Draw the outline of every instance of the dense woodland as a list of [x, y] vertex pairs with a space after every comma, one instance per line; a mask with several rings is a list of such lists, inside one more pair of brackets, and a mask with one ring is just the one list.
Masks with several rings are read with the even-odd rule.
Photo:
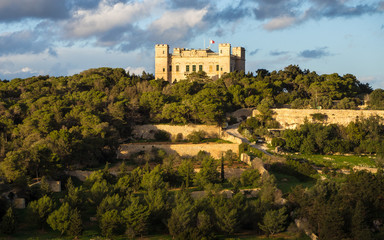
[[[359, 82], [354, 75], [320, 74], [291, 65], [283, 70], [270, 72], [262, 68], [254, 73], [233, 72], [215, 81], [208, 78], [204, 72], [190, 74], [187, 79], [173, 84], [160, 80], [145, 72], [140, 76], [127, 73], [124, 69], [101, 68], [88, 70], [76, 75], [65, 77], [41, 76], [0, 82], [0, 178], [2, 182], [24, 188], [36, 178], [56, 178], [61, 175], [65, 180], [64, 170], [99, 166], [114, 160], [117, 147], [122, 142], [130, 139], [132, 126], [149, 122], [180, 124], [191, 123], [222, 124], [233, 121], [226, 115], [242, 107], [256, 107], [262, 114], [261, 118], [244, 121], [240, 128], [247, 130], [250, 138], [256, 139], [266, 133], [266, 129], [278, 127], [270, 116], [270, 108], [289, 105], [293, 108], [318, 108], [355, 109], [365, 99], [369, 109], [384, 109], [384, 91]], [[375, 239], [382, 230], [377, 222], [384, 222], [384, 189], [383, 173], [354, 173], [337, 182], [320, 181], [310, 190], [296, 188], [287, 197], [290, 202], [283, 207], [274, 203], [276, 187], [274, 177], [261, 178], [258, 172], [246, 172], [238, 179], [222, 179], [217, 171], [218, 162], [204, 155], [183, 162], [176, 171], [170, 158], [156, 152], [154, 157], [143, 156], [158, 162], [158, 166], [151, 170], [148, 165], [129, 172], [122, 169], [117, 178], [105, 170], [96, 172], [83, 184], [73, 184], [69, 179], [63, 203], [43, 185], [38, 189], [29, 189], [29, 217], [39, 220], [37, 228], [49, 228], [71, 236], [78, 236], [83, 231], [81, 222], [94, 215], [101, 234], [107, 236], [125, 234], [131, 237], [149, 233], [169, 233], [177, 239], [212, 239], [221, 234], [228, 235], [243, 230], [250, 230], [260, 233], [272, 234], [288, 229], [296, 217], [306, 217], [320, 239], [339, 239], [340, 235], [347, 239]], [[310, 153], [332, 153], [336, 152], [379, 153], [384, 143], [384, 127], [374, 118], [357, 120], [346, 127], [308, 123], [295, 130], [290, 130], [275, 138], [274, 142], [288, 151]], [[1, 225], [4, 233], [17, 232], [17, 223], [14, 210], [3, 201], [0, 208]], [[231, 199], [221, 197], [219, 189], [230, 187], [236, 194], [241, 187], [262, 187], [258, 198], [248, 199], [238, 193]], [[188, 187], [208, 190], [212, 194], [200, 199], [192, 199], [188, 193]], [[310, 178], [313, 170], [301, 171], [298, 163], [289, 161], [287, 167], [293, 171]], [[195, 176], [191, 162], [201, 165], [202, 170]], [[169, 190], [176, 187], [183, 189], [177, 192]], [[231, 153], [225, 161], [232, 162]], [[328, 235], [327, 228], [334, 230]]]

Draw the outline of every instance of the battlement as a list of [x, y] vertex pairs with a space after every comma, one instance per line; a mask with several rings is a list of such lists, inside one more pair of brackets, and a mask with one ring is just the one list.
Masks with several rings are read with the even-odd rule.
[[220, 42], [219, 47], [229, 47], [232, 45], [228, 43], [221, 43]]
[[169, 45], [167, 44], [156, 44], [155, 47], [169, 47]]

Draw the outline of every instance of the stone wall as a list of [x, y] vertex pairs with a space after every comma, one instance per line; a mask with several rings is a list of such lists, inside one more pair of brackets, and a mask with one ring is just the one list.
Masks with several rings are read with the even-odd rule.
[[212, 125], [196, 125], [192, 124], [184, 125], [173, 125], [159, 124], [155, 125], [151, 124], [147, 124], [145, 125], [139, 125], [135, 126], [132, 133], [135, 138], [140, 139], [140, 138], [145, 139], [154, 139], [154, 135], [156, 131], [161, 130], [167, 132], [171, 135], [171, 138], [176, 138], [178, 134], [184, 139], [190, 134], [195, 131], [203, 131], [207, 133], [206, 137], [213, 138], [218, 138], [221, 134], [221, 127]]
[[130, 155], [142, 151], [149, 151], [153, 149], [153, 148], [157, 148], [162, 149], [169, 154], [177, 153], [178, 154], [185, 157], [189, 156], [193, 156], [197, 155], [201, 151], [205, 151], [211, 154], [211, 156], [217, 159], [221, 157], [226, 151], [231, 150], [238, 155], [239, 151], [238, 144], [228, 143], [219, 144], [215, 143], [192, 144], [190, 143], [133, 143], [129, 144], [121, 144], [117, 153], [117, 158], [122, 159], [129, 158]]
[[[315, 114], [317, 113], [324, 114], [327, 116], [323, 123], [330, 124], [337, 124], [346, 125], [350, 123], [351, 121], [355, 121], [357, 117], [362, 118], [366, 118], [377, 115], [384, 118], [384, 110], [345, 110], [323, 109], [320, 110], [316, 109], [288, 109], [271, 109], [275, 112], [274, 117], [280, 124], [282, 128], [287, 129], [293, 129], [304, 123], [305, 119], [311, 122], [313, 121], [311, 114]], [[254, 110], [252, 116], [258, 115], [256, 114], [260, 113], [256, 110]]]

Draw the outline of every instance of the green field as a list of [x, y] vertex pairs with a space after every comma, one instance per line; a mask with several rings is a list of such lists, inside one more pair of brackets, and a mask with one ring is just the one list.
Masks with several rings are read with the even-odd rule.
[[305, 188], [309, 188], [315, 185], [316, 183], [316, 179], [312, 179], [308, 178], [306, 181], [300, 180], [296, 177], [291, 175], [286, 174], [272, 171], [269, 172], [274, 175], [276, 177], [277, 181], [277, 186], [283, 193], [284, 194], [290, 192], [291, 188], [296, 187], [294, 186], [300, 185], [304, 187]]
[[353, 168], [354, 166], [365, 167], [376, 167], [375, 158], [374, 156], [365, 156], [353, 155], [349, 156], [341, 155], [292, 155], [296, 158], [301, 158], [305, 159], [314, 164], [318, 166], [323, 166], [327, 167], [340, 169], [344, 168]]

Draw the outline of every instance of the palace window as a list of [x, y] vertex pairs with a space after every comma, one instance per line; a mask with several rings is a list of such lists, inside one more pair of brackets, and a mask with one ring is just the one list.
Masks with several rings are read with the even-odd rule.
[[163, 68], [163, 72], [165, 72], [165, 68]]
[[216, 71], [219, 71], [219, 65], [216, 65]]
[[186, 65], [186, 72], [189, 72], [190, 70], [190, 66], [188, 65]]
[[176, 72], [179, 72], [179, 65], [176, 65]]
[[195, 72], [196, 72], [196, 65], [192, 65], [192, 71]]
[[201, 65], [199, 65], [199, 71], [203, 71], [203, 66]]

